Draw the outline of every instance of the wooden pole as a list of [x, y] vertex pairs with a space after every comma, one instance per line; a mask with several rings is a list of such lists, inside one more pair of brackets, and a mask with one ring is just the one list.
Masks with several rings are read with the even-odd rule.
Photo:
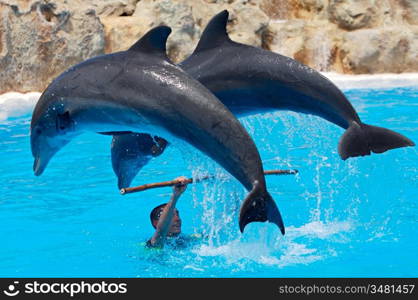
[[[173, 186], [179, 183], [179, 181], [177, 180], [172, 180], [168, 181], [153, 183], [146, 184], [134, 187], [124, 188], [121, 189], [120, 192], [123, 195], [130, 193], [132, 193], [144, 191], [150, 189], [165, 187]], [[297, 174], [299, 170], [267, 170], [263, 172], [266, 175], [290, 175]], [[212, 175], [208, 175], [201, 178], [196, 179], [196, 182], [200, 182], [207, 179], [214, 178], [216, 177]], [[192, 179], [187, 179], [187, 183], [192, 183], [195, 181]]]

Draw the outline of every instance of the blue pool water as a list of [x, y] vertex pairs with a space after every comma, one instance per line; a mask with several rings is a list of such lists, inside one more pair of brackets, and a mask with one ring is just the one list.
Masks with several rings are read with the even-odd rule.
[[[161, 251], [145, 250], [142, 244], [154, 233], [149, 221], [149, 213], [153, 207], [168, 200], [171, 189], [167, 188], [120, 196], [111, 167], [109, 148], [110, 137], [92, 134], [81, 135], [55, 156], [43, 176], [33, 176], [29, 139], [30, 115], [4, 120], [0, 125], [0, 238], [0, 276], [83, 277], [95, 276], [110, 277], [336, 277], [399, 276], [414, 277], [418, 276], [418, 180], [417, 147], [398, 149], [381, 154], [341, 161], [337, 153], [337, 144], [343, 130], [316, 117], [286, 112], [278, 112], [241, 119], [258, 145], [266, 169], [296, 168], [301, 172], [296, 176], [268, 176], [267, 181], [269, 190], [281, 210], [287, 229], [285, 238], [273, 224], [255, 223], [247, 226], [245, 234], [241, 235], [238, 228], [238, 210], [245, 193], [242, 187], [211, 161], [187, 146], [169, 147], [165, 154], [152, 161], [135, 181], [135, 185], [145, 183], [168, 180], [180, 175], [197, 176], [207, 173], [217, 173], [220, 179], [190, 186], [177, 204], [183, 221], [183, 233], [203, 233], [207, 238], [185, 249], [166, 248]], [[392, 89], [370, 90], [350, 90], [345, 92], [365, 123], [391, 128], [418, 142], [418, 86]]]

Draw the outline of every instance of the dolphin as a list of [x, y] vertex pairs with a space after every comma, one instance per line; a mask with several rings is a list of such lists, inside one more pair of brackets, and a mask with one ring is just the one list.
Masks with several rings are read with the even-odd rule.
[[[384, 128], [368, 125], [362, 122], [355, 110], [343, 93], [331, 81], [315, 70], [288, 57], [269, 51], [235, 42], [229, 38], [226, 28], [228, 17], [228, 11], [224, 10], [212, 18], [205, 29], [195, 50], [187, 59], [179, 64], [181, 68], [212, 91], [225, 106], [238, 117], [277, 110], [288, 110], [318, 116], [346, 130], [339, 141], [338, 150], [340, 157], [344, 160], [350, 157], [370, 155], [371, 152], [380, 153], [396, 148], [415, 145], [411, 140], [400, 134]], [[127, 135], [114, 135], [111, 148], [112, 158], [117, 160], [112, 164], [124, 166], [114, 170], [118, 178], [119, 188], [128, 187], [136, 175], [144, 165], [124, 164], [124, 155], [131, 144], [133, 148], [139, 143], [142, 137]], [[141, 153], [136, 158], [141, 161]]]
[[239, 220], [239, 228], [242, 233], [247, 223], [268, 221], [276, 224], [284, 235], [285, 230], [280, 212], [267, 190], [260, 155], [253, 141], [245, 129], [230, 111], [204, 86], [189, 76], [179, 67], [171, 63], [166, 55], [166, 40], [171, 31], [170, 27], [160, 26], [151, 30], [128, 50], [92, 58], [70, 68], [55, 79], [42, 94], [34, 109], [31, 122], [31, 148], [34, 159], [34, 174], [41, 176], [52, 156], [76, 136], [86, 131], [108, 134], [130, 131], [138, 131], [153, 135], [161, 136], [166, 140], [180, 139], [190, 144], [216, 161], [240, 182], [249, 192], [241, 206]]
[[[165, 139], [155, 136], [154, 137], [148, 134], [142, 133], [129, 133], [130, 138], [125, 140], [121, 139], [115, 140], [118, 145], [114, 148], [125, 149], [125, 151], [112, 151], [111, 156], [113, 170], [120, 175], [118, 178], [118, 185], [122, 188], [125, 184], [125, 182], [136, 176], [138, 170], [148, 163], [151, 159], [162, 154], [168, 143]], [[129, 173], [134, 171], [134, 174]], [[125, 141], [127, 144], [123, 145]]]

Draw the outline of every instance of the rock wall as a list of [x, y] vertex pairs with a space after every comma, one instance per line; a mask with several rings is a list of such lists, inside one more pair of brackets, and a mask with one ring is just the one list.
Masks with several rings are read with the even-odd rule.
[[59, 7], [56, 3], [43, 1], [38, 2], [20, 1], [19, 5], [9, 4], [17, 1], [0, 1], [0, 93], [11, 91], [27, 92], [43, 90], [50, 81], [68, 67], [87, 58], [104, 53], [105, 40], [104, 35], [104, 28], [94, 10], [74, 10], [67, 7]]
[[352, 74], [418, 72], [418, 0], [158, 0], [18, 0], [0, 0], [0, 93], [11, 91], [42, 91], [51, 80], [71, 65], [100, 54], [125, 50], [151, 27], [163, 24], [170, 26], [173, 30], [168, 42], [168, 52], [173, 61], [178, 62], [187, 56], [194, 48], [208, 20], [219, 11], [227, 8], [230, 12], [229, 32], [232, 40], [265, 48], [294, 58], [321, 71], [332, 71]]

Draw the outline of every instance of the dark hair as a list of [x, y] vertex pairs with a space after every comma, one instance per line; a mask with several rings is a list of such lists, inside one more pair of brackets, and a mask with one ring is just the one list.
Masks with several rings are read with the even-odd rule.
[[166, 205], [167, 205], [167, 202], [156, 207], [151, 211], [150, 216], [151, 223], [154, 228], [156, 228], [155, 224], [154, 226], [154, 221], [158, 221], [158, 220], [160, 217], [161, 213]]

